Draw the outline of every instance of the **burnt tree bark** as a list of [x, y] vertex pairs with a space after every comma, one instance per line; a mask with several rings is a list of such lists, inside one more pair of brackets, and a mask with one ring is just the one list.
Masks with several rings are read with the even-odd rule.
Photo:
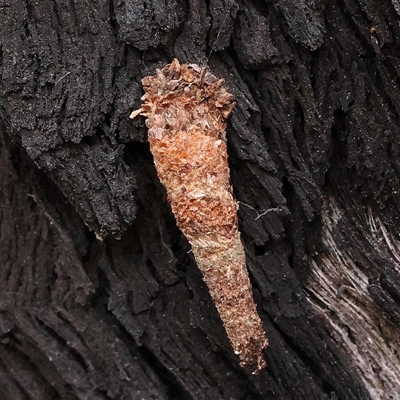
[[[242, 1], [160, 0], [142, 1], [45, 0], [39, 1], [2, 0], [0, 7], [0, 189], [0, 397], [8, 399], [398, 399], [400, 391], [400, 227], [399, 223], [400, 27], [400, 3], [396, 0], [328, 1], [312, 0]], [[258, 377], [239, 367], [186, 240], [177, 228], [153, 164], [142, 119], [129, 121], [129, 113], [140, 106], [141, 78], [170, 62], [174, 56], [182, 62], [209, 66], [214, 74], [225, 79], [238, 102], [228, 126], [228, 146], [233, 188], [240, 205], [239, 218], [255, 298], [270, 344], [265, 353], [268, 366]]]

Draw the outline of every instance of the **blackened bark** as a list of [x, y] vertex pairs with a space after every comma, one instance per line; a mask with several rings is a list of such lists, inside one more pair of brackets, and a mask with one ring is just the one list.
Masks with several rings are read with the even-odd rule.
[[[400, 390], [400, 319], [399, 170], [400, 58], [398, 50], [400, 6], [396, 0], [330, 1], [236, 1], [170, 0], [97, 2], [90, 0], [72, 2], [3, 0], [0, 4], [0, 119], [0, 272], [0, 397], [6, 399], [369, 399], [396, 399]], [[156, 173], [146, 140], [143, 120], [129, 121], [129, 113], [140, 106], [141, 78], [177, 57], [184, 63], [207, 64], [216, 76], [224, 77], [237, 102], [227, 133], [234, 194], [240, 203], [239, 219], [255, 296], [270, 344], [265, 353], [268, 366], [258, 377], [240, 368], [184, 237], [177, 228]]]

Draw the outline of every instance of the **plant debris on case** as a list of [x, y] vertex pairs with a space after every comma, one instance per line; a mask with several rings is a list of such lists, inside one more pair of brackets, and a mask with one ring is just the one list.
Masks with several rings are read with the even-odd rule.
[[252, 289], [245, 263], [245, 254], [238, 228], [237, 203], [233, 197], [229, 171], [226, 138], [226, 120], [235, 104], [222, 79], [218, 79], [208, 71], [194, 64], [181, 65], [177, 59], [157, 72], [155, 76], [148, 76], [142, 79], [145, 93], [142, 99], [142, 107], [131, 114], [131, 119], [139, 115], [147, 116], [148, 137], [159, 179], [166, 188], [169, 201], [179, 227], [190, 243], [196, 260], [221, 318], [234, 351], [240, 358], [242, 366], [256, 366], [255, 374], [266, 366], [262, 351], [268, 344], [252, 295]]

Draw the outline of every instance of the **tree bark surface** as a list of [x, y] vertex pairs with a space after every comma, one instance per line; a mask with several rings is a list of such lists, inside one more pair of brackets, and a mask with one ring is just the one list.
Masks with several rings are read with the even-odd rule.
[[[156, 0], [146, 1], [44, 0], [40, 1], [2, 0], [0, 7], [0, 395], [2, 399], [400, 399], [400, 226], [399, 222], [400, 66], [400, 3], [396, 0], [328, 1]], [[170, 63], [175, 56], [183, 63], [206, 66], [219, 78], [224, 78], [237, 103], [228, 123], [227, 135], [232, 186], [239, 205], [239, 224], [254, 296], [270, 344], [264, 353], [268, 367], [257, 376], [240, 367], [186, 240], [177, 227], [152, 161], [143, 118], [129, 120], [129, 114], [140, 107], [141, 79]]]

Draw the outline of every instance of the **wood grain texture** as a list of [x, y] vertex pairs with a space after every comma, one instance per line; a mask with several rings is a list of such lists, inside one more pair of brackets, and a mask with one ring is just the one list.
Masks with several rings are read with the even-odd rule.
[[[0, 398], [8, 399], [144, 398], [149, 399], [348, 399], [389, 398], [397, 387], [393, 375], [386, 367], [386, 359], [395, 366], [400, 293], [399, 266], [394, 249], [400, 234], [399, 159], [400, 93], [398, 87], [400, 65], [397, 1], [228, 1], [113, 1], [75, 0], [70, 6], [60, 0], [4, 3], [0, 7], [0, 117], [1, 121], [0, 228]], [[176, 57], [183, 63], [206, 64], [215, 76], [224, 78], [237, 103], [227, 126], [227, 147], [234, 194], [239, 203], [238, 219], [254, 296], [268, 338], [267, 365], [257, 377], [240, 367], [187, 242], [177, 226], [153, 164], [143, 119], [128, 120], [131, 109], [140, 108], [141, 80]], [[354, 336], [362, 328], [352, 316], [353, 304], [375, 319], [364, 319], [371, 331], [382, 334], [373, 346]], [[360, 277], [360, 284], [337, 280], [337, 271], [343, 271], [343, 277]], [[372, 368], [365, 368], [363, 354], [370, 354]], [[326, 241], [328, 232], [335, 241]]]

